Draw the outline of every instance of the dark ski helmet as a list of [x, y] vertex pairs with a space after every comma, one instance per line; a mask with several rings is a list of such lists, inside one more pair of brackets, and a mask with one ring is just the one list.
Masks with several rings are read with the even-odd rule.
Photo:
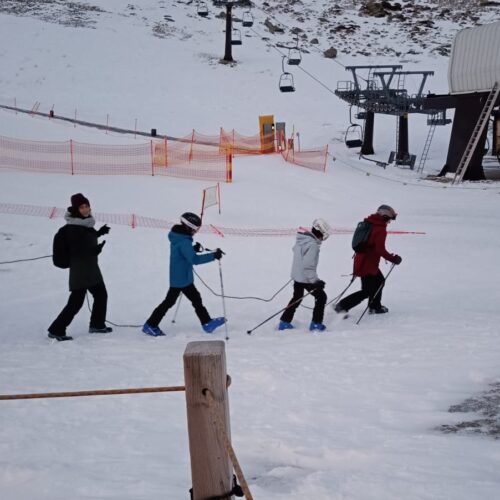
[[388, 205], [382, 205], [377, 209], [377, 213], [388, 220], [396, 220], [397, 214], [393, 208]]
[[200, 228], [202, 224], [201, 219], [198, 215], [195, 214], [190, 212], [183, 213], [180, 219], [181, 224], [188, 228], [192, 231], [193, 234], [197, 232]]

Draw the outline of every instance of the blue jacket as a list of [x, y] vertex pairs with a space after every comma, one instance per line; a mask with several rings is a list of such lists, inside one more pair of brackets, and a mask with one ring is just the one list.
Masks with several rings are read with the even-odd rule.
[[193, 248], [193, 239], [191, 235], [185, 233], [184, 228], [180, 225], [175, 225], [169, 233], [168, 238], [170, 242], [170, 286], [176, 288], [183, 288], [189, 286], [194, 282], [193, 269], [193, 265], [208, 263], [214, 260], [214, 253], [196, 254]]

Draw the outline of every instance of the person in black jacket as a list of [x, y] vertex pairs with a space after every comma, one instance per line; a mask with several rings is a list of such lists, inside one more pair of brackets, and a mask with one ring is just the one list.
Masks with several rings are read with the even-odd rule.
[[94, 230], [95, 220], [92, 215], [89, 201], [81, 192], [71, 196], [71, 205], [65, 214], [66, 226], [64, 226], [64, 233], [70, 257], [69, 288], [71, 292], [67, 304], [58, 316], [48, 328], [48, 337], [60, 341], [73, 339], [66, 334], [66, 329], [80, 310], [84, 302], [87, 290], [92, 294], [94, 300], [90, 320], [89, 333], [109, 333], [113, 329], [105, 325], [107, 305], [107, 293], [101, 272], [98, 265], [98, 256], [101, 252], [105, 242], [98, 243], [98, 238], [110, 232], [110, 228], [105, 224], [98, 230]]

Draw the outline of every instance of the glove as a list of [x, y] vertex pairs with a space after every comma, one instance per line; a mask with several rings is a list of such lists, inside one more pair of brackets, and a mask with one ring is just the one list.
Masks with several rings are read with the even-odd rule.
[[316, 289], [323, 290], [326, 284], [323, 280], [319, 280], [315, 282], [314, 285]]
[[198, 242], [196, 242], [193, 246], [193, 250], [197, 253], [199, 253], [203, 251], [204, 249], [203, 245], [202, 245]]
[[394, 254], [393, 262], [394, 264], [399, 265], [402, 261], [402, 257], [396, 254], [395, 256]]
[[97, 232], [98, 236], [101, 236], [109, 233], [110, 229], [105, 223]]
[[105, 240], [103, 241], [97, 245], [97, 255], [98, 255], [102, 252], [102, 248], [103, 248], [106, 242]]
[[217, 248], [214, 253], [214, 257], [216, 260], [220, 260], [224, 254], [224, 252], [219, 248]]

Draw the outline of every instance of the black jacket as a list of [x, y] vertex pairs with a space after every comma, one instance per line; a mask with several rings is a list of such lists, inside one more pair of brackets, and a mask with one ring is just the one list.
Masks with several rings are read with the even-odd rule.
[[98, 265], [98, 255], [101, 251], [101, 247], [98, 244], [98, 233], [95, 229], [76, 225], [68, 224], [66, 227], [66, 237], [70, 252], [70, 262], [69, 285], [70, 291], [85, 289], [103, 283], [103, 278]]

